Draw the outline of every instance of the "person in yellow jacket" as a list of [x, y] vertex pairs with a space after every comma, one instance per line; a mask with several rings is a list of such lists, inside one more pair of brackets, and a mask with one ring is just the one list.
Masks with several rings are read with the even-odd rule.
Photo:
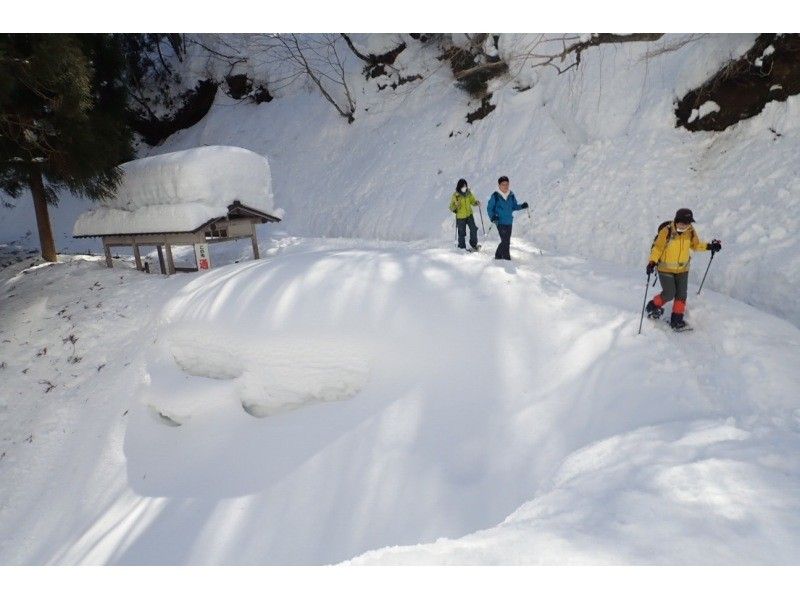
[[664, 311], [663, 306], [674, 299], [670, 324], [673, 328], [680, 329], [688, 325], [684, 318], [688, 287], [689, 264], [691, 259], [690, 251], [721, 251], [721, 241], [715, 239], [710, 243], [703, 242], [692, 225], [695, 221], [691, 209], [683, 208], [676, 212], [674, 220], [663, 225], [660, 229], [653, 244], [646, 270], [648, 276], [657, 268], [662, 289], [661, 293], [655, 296], [646, 306], [648, 317], [655, 319], [660, 318]]
[[462, 249], [466, 249], [465, 241], [466, 235], [466, 229], [469, 225], [470, 233], [470, 245], [472, 250], [475, 251], [479, 249], [477, 231], [477, 226], [474, 219], [472, 206], [480, 206], [480, 202], [476, 199], [469, 188], [466, 179], [460, 179], [456, 186], [456, 192], [451, 196], [450, 207], [450, 211], [454, 212], [456, 217], [458, 233], [458, 247]]

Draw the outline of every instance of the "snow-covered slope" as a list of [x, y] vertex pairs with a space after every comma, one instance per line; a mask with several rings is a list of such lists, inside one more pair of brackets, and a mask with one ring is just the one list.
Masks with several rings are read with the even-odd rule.
[[[580, 68], [561, 75], [511, 60], [511, 76], [490, 83], [496, 110], [470, 126], [464, 116], [478, 105], [456, 86], [447, 64], [436, 59], [436, 50], [409, 39], [394, 65], [403, 76], [422, 74], [424, 79], [381, 90], [386, 77], [365, 81], [355, 57], [348, 64], [357, 106], [355, 123], [349, 125], [316, 92], [296, 86], [276, 93], [275, 101], [256, 105], [232, 99], [220, 92], [209, 114], [193, 128], [178, 132], [151, 153], [160, 153], [206, 145], [222, 144], [242, 146], [268, 156], [272, 166], [277, 204], [286, 208], [286, 227], [300, 236], [338, 236], [398, 240], [449, 238], [451, 222], [446, 202], [458, 179], [465, 176], [479, 197], [489, 195], [499, 174], [509, 175], [517, 197], [533, 205], [533, 227], [518, 232], [546, 248], [621, 264], [643, 266], [656, 226], [681, 207], [693, 208], [702, 237], [723, 239], [723, 251], [716, 259], [709, 287], [800, 324], [800, 301], [794, 290], [800, 283], [800, 255], [796, 231], [800, 229], [800, 181], [796, 157], [800, 151], [800, 98], [769, 104], [763, 113], [719, 133], [692, 133], [675, 127], [674, 101], [752, 45], [753, 34], [705, 36], [681, 46], [684, 36], [667, 36], [660, 42], [593, 47], [582, 55]], [[24, 206], [1, 216], [0, 240], [14, 240], [35, 227], [30, 209]], [[385, 51], [404, 38], [395, 35], [358, 38], [365, 49]], [[531, 36], [501, 36], [500, 55], [511, 59]], [[63, 219], [75, 218], [67, 197]], [[239, 68], [258, 73], [258, 60]], [[700, 259], [691, 276], [698, 281], [703, 263]], [[58, 238], [59, 247], [70, 249], [67, 239]]]
[[3, 302], [16, 317], [4, 317], [0, 329], [0, 360], [12, 383], [3, 388], [0, 563], [333, 563], [382, 547], [450, 540], [430, 546], [370, 554], [355, 562], [800, 562], [798, 526], [800, 475], [793, 457], [800, 445], [800, 369], [796, 368], [800, 331], [737, 301], [706, 291], [689, 306], [696, 331], [679, 335], [649, 321], [638, 336], [639, 272], [546, 253], [520, 241], [511, 249], [518, 263], [500, 267], [485, 253], [470, 255], [430, 244], [280, 238], [262, 244], [265, 260], [226, 266], [191, 279], [179, 275], [168, 280], [83, 260], [28, 270], [3, 283]]
[[[316, 95], [295, 95], [257, 106], [243, 105], [220, 95], [209, 115], [195, 127], [172, 136], [157, 152], [212, 143], [235, 143], [270, 156], [280, 205], [287, 208], [287, 224], [295, 234], [393, 239], [449, 238], [451, 224], [446, 202], [458, 179], [465, 176], [478, 196], [488, 197], [501, 174], [508, 175], [517, 196], [533, 205], [533, 227], [518, 232], [546, 248], [642, 268], [657, 225], [683, 206], [694, 209], [701, 237], [724, 240], [708, 286], [800, 324], [800, 301], [794, 290], [800, 283], [800, 173], [796, 157], [800, 151], [800, 97], [768, 105], [764, 112], [721, 133], [692, 133], [675, 127], [673, 102], [751, 45], [753, 35], [711, 35], [673, 51], [654, 56], [648, 54], [682, 39], [675, 35], [658, 44], [632, 44], [595, 48], [585, 53], [579, 70], [560, 76], [552, 69], [532, 72], [512, 63], [515, 80], [497, 80], [492, 101], [498, 109], [471, 125], [466, 122], [468, 96], [455, 87], [447, 66], [413, 45], [394, 64], [405, 74], [426, 73], [427, 79], [378, 92], [381, 79], [358, 83], [359, 99], [356, 121], [350, 126]], [[515, 55], [514, 48], [527, 38], [501, 37], [501, 54]], [[698, 282], [704, 259], [698, 259], [692, 275]]]

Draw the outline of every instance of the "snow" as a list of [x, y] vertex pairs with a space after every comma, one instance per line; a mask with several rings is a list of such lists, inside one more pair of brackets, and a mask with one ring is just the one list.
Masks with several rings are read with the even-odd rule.
[[269, 164], [266, 158], [244, 148], [213, 145], [156, 155], [121, 164], [122, 178], [113, 198], [104, 201], [101, 206], [82, 214], [75, 223], [73, 232], [74, 236], [130, 233], [192, 231], [209, 220], [227, 215], [227, 207], [235, 200], [265, 213], [274, 213]]
[[637, 336], [642, 285], [639, 270], [544, 252], [522, 239], [514, 239], [511, 264], [497, 265], [488, 251], [470, 255], [426, 241], [413, 243], [279, 237], [261, 239], [262, 260], [230, 263], [246, 255], [246, 247], [213, 258], [222, 266], [201, 275], [164, 277], [104, 266], [97, 257], [6, 273], [1, 293], [11, 317], [0, 319], [0, 361], [12, 375], [1, 398], [0, 563], [306, 563], [367, 562], [796, 563], [800, 561], [799, 506], [800, 472], [793, 456], [800, 447], [800, 370], [797, 365], [800, 329], [706, 288], [689, 302], [690, 334], [677, 335], [649, 321]]
[[[399, 36], [353, 37], [360, 47], [376, 51], [409, 41], [394, 65], [402, 75], [425, 74], [426, 79], [379, 91], [391, 78], [364, 81], [355, 61], [356, 121], [349, 125], [315, 94], [293, 86], [265, 105], [236, 102], [220, 93], [204, 121], [149, 150], [154, 156], [220, 144], [237, 145], [269, 158], [285, 221], [259, 233], [262, 261], [251, 261], [249, 244], [211, 245], [212, 271], [166, 278], [136, 272], [124, 255], [110, 271], [98, 257], [61, 255], [61, 263], [37, 267], [27, 252], [37, 235], [28, 196], [0, 222], [0, 305], [0, 564], [543, 563], [800, 564], [800, 474], [795, 456], [800, 448], [800, 277], [797, 155], [800, 150], [800, 101], [793, 96], [724, 131], [693, 133], [675, 127], [674, 101], [752, 45], [753, 35], [709, 35], [661, 55], [646, 54], [685, 39], [592, 48], [583, 53], [580, 69], [561, 76], [527, 67], [518, 53], [538, 38], [503, 34], [497, 52], [512, 63], [513, 81], [491, 82], [496, 111], [469, 126], [464, 117], [476, 105], [458, 88], [431, 48]], [[681, 207], [693, 208], [701, 237], [723, 239], [700, 296], [695, 294], [709, 257], [698, 253], [692, 264], [687, 317], [695, 331], [678, 335], [648, 320], [638, 336], [646, 255], [657, 225]], [[492, 261], [494, 232], [480, 254], [452, 250], [453, 222], [445, 204], [462, 175], [483, 201], [503, 173], [532, 212], [515, 217], [511, 265]], [[142, 185], [136, 211], [163, 210], [169, 218], [205, 215], [192, 194], [163, 195]], [[99, 247], [96, 241], [71, 239], [72, 225], [85, 204], [67, 195], [52, 213], [58, 249], [77, 252]], [[191, 260], [191, 250], [180, 248], [175, 260]]]
[[496, 527], [453, 540], [442, 539], [430, 544], [374, 551], [351, 561], [355, 564], [678, 564], [688, 565], [734, 563], [763, 564], [796, 564], [800, 526], [797, 465], [785, 452], [795, 445], [797, 434], [741, 425], [729, 419], [715, 419], [690, 422], [668, 423], [618, 435], [580, 450], [565, 460], [550, 489], [530, 501]]
[[755, 66], [760, 67], [763, 65], [763, 59], [773, 54], [775, 50], [774, 46], [770, 45], [763, 51], [760, 57], [756, 58], [754, 62]]
[[691, 123], [698, 119], [701, 120], [710, 114], [720, 111], [720, 106], [715, 102], [710, 100], [703, 103], [698, 109], [693, 109], [687, 122]]

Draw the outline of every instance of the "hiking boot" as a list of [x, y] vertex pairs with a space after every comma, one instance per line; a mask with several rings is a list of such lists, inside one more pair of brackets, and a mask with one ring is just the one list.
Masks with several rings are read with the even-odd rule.
[[672, 313], [671, 316], [670, 326], [674, 329], [681, 329], [687, 326], [687, 322], [685, 322], [683, 314]]
[[664, 309], [656, 306], [652, 300], [646, 304], [646, 310], [648, 318], [654, 319], [658, 319], [664, 314]]

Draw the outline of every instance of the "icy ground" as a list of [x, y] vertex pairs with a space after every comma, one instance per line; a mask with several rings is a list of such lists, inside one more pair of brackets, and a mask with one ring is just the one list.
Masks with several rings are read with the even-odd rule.
[[[123, 260], [109, 271], [97, 257], [71, 257], [56, 265], [11, 264], [0, 275], [0, 563], [240, 563], [800, 563], [800, 331], [794, 325], [721, 294], [690, 289], [688, 318], [696, 330], [678, 335], [650, 321], [637, 336], [644, 280], [642, 271], [540, 251], [528, 241], [513, 241], [514, 263], [499, 265], [491, 259], [495, 238], [478, 254], [468, 255], [435, 241], [408, 243], [279, 237], [261, 242], [264, 259], [219, 267], [205, 274], [165, 277], [137, 273]], [[215, 263], [231, 262], [240, 255], [218, 255]]]

